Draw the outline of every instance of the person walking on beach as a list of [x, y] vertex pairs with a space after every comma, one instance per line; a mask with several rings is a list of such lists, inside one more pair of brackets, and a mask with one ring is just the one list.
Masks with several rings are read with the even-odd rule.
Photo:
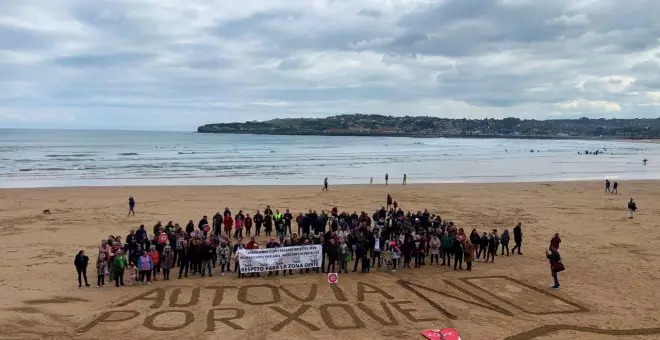
[[407, 183], [407, 175], [405, 172], [403, 175], [403, 183], [401, 184], [406, 185]]
[[389, 179], [389, 175], [387, 172], [385, 175], [385, 182], [387, 186], [388, 184]]
[[610, 187], [611, 187], [611, 183], [610, 183], [609, 179], [606, 179], [605, 184], [605, 192], [608, 193], [606, 192], [611, 192]]
[[614, 194], [618, 194], [618, 183], [619, 182], [615, 181], [614, 180], [612, 193]]
[[135, 215], [135, 210], [134, 212], [135, 205], [135, 201], [133, 197], [131, 196], [130, 195], [128, 200], [129, 204], [129, 209], [128, 216], [132, 215], [130, 214], [132, 213], [134, 217]]
[[637, 207], [636, 202], [632, 199], [634, 198], [630, 198], [630, 201], [628, 202], [629, 218], [629, 219], [633, 219], [634, 217], [634, 215], [637, 209]]
[[82, 287], [82, 278], [84, 278], [85, 286], [89, 287], [86, 272], [89, 260], [84, 251], [80, 250], [76, 256], [74, 260], [74, 264], [77, 272], [78, 277], [79, 287]]
[[322, 192], [323, 190], [328, 191], [328, 179], [327, 176], [324, 180], [324, 185], [322, 189]]
[[521, 227], [522, 225], [523, 224], [519, 223], [513, 228], [515, 246], [512, 248], [511, 253], [515, 253], [515, 252], [517, 248], [517, 254], [520, 255], [524, 255], [521, 253], [522, 237], [523, 235]]
[[553, 279], [553, 284], [552, 289], [559, 289], [560, 287], [558, 277], [558, 273], [566, 269], [561, 261], [561, 256], [556, 248], [550, 248], [546, 254], [547, 257], [550, 263], [550, 267]]

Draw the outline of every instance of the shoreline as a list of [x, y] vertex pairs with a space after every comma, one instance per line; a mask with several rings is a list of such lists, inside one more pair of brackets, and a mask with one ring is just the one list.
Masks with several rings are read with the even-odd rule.
[[[146, 190], [163, 189], [183, 190], [190, 189], [250, 189], [263, 188], [264, 190], [277, 189], [314, 190], [320, 192], [321, 185], [293, 184], [273, 184], [261, 185], [257, 184], [249, 185], [240, 184], [232, 185], [192, 185], [182, 184], [180, 185], [129, 185], [107, 186], [76, 186], [54, 187], [33, 187], [11, 188], [0, 188], [0, 192], [13, 191], [31, 191], [36, 190], [41, 191], [101, 189], [101, 190], [126, 189]], [[425, 183], [392, 184], [388, 185], [380, 184], [342, 184], [330, 185], [330, 193], [333, 188], [344, 189], [381, 189], [390, 188], [394, 191], [410, 188], [416, 189], [434, 187], [440, 187], [448, 188], [472, 186], [473, 187], [491, 187], [496, 188], [500, 187], [523, 186], [535, 187], [533, 186], [569, 185], [574, 186], [600, 184], [604, 183], [605, 179], [599, 180], [594, 179], [592, 180], [570, 180], [515, 182], [495, 182]], [[611, 180], [639, 185], [640, 184], [649, 183], [651, 184], [660, 183], [660, 179], [640, 179], [622, 180], [611, 177]]]

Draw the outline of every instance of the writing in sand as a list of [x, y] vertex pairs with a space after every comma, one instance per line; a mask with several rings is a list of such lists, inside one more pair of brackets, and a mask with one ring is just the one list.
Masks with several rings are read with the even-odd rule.
[[[268, 324], [269, 330], [275, 332], [297, 325], [310, 331], [329, 330], [345, 330], [365, 328], [369, 324], [384, 326], [396, 326], [402, 323], [421, 323], [458, 318], [455, 308], [457, 304], [506, 317], [515, 315], [496, 301], [490, 301], [461, 286], [448, 280], [442, 280], [442, 285], [427, 286], [398, 279], [396, 290], [387, 290], [370, 283], [356, 281], [355, 296], [350, 295], [338, 285], [323, 285], [320, 290], [316, 283], [295, 287], [277, 286], [269, 284], [257, 284], [236, 286], [228, 285], [213, 285], [201, 287], [181, 287], [155, 288], [116, 304], [115, 309], [102, 312], [76, 331], [80, 333], [114, 328], [120, 322], [160, 332], [178, 331], [200, 322], [206, 332], [247, 330], [254, 326], [263, 326], [263, 320], [249, 318], [257, 308], [262, 309], [267, 308], [273, 319]], [[561, 314], [582, 312], [587, 310], [575, 303], [534, 288], [522, 282], [504, 277], [486, 277], [482, 278], [464, 278], [463, 281], [488, 279], [505, 280], [510, 285], [517, 285], [549, 301], [542, 314]], [[315, 313], [314, 319], [322, 322], [311, 322], [304, 317]], [[518, 309], [525, 311], [524, 306], [516, 306], [515, 302], [507, 302]], [[227, 303], [227, 299], [234, 300], [238, 303]], [[315, 301], [321, 296], [320, 304]]]

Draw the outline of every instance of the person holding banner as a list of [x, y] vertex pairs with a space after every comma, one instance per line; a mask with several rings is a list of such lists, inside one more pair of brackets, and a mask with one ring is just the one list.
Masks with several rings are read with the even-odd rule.
[[[290, 247], [295, 246], [290, 238], [286, 237], [283, 244], [283, 247]], [[287, 275], [287, 271], [285, 268], [283, 271], [283, 276], [285, 276]], [[293, 273], [292, 269], [288, 269], [289, 275], [293, 275]]]
[[[266, 246], [266, 249], [276, 248], [280, 248], [281, 246], [276, 240], [275, 238], [271, 238], [269, 242]], [[274, 272], [270, 271], [268, 272], [268, 276], [272, 276]], [[279, 270], [275, 271], [275, 276], [279, 275]]]

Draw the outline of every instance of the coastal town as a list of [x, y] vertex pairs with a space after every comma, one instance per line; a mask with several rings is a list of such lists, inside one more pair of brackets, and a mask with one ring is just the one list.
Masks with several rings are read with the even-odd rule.
[[394, 136], [417, 137], [462, 137], [487, 138], [491, 137], [508, 138], [592, 138], [615, 139], [637, 139], [660, 138], [660, 119], [595, 119], [583, 118], [572, 120], [524, 120], [517, 118], [471, 120], [430, 117], [425, 116], [409, 117], [389, 116], [370, 114], [347, 114], [321, 118], [303, 118], [275, 119], [261, 122], [253, 121], [242, 123], [223, 123], [202, 125], [197, 130], [201, 133], [232, 133], [286, 135]]

